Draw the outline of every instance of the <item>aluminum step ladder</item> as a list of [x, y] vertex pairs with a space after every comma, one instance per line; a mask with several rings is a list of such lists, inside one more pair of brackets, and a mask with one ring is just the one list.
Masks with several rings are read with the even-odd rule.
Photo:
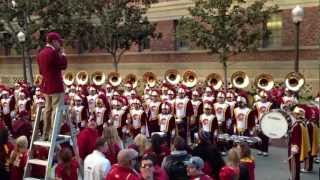
[[[27, 162], [25, 168], [23, 179], [26, 180], [49, 180], [54, 179], [54, 175], [52, 178], [53, 163], [53, 157], [55, 152], [56, 146], [63, 143], [68, 142], [72, 145], [74, 153], [79, 161], [79, 153], [76, 140], [76, 130], [74, 126], [69, 117], [68, 107], [64, 105], [57, 107], [55, 113], [53, 126], [53, 130], [49, 141], [43, 141], [39, 140], [39, 124], [42, 117], [42, 111], [43, 107], [38, 107], [37, 109], [36, 118], [34, 123], [33, 132], [28, 153], [28, 157]], [[48, 156], [47, 160], [35, 159], [33, 156], [35, 146], [40, 146], [49, 149]], [[32, 165], [37, 165], [45, 167], [45, 177], [40, 179], [31, 177], [31, 173]], [[66, 118], [66, 122], [68, 123], [71, 132], [70, 135], [60, 135], [61, 123], [62, 118]], [[81, 166], [80, 162], [79, 163]]]

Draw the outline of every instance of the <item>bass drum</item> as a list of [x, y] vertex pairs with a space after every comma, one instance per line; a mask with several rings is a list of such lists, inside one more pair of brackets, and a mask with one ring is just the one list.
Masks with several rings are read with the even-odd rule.
[[269, 112], [264, 115], [263, 116], [261, 120], [260, 127], [263, 133], [268, 137], [272, 139], [277, 139], [281, 138], [287, 134], [289, 127], [291, 123], [291, 119], [289, 115], [286, 113], [282, 111], [278, 110], [274, 110], [274, 111]]

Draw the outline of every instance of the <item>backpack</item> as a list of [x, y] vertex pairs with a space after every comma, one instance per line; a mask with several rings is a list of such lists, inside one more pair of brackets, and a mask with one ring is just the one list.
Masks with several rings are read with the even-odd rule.
[[184, 155], [171, 155], [166, 158], [166, 164], [165, 169], [168, 175], [170, 180], [187, 180], [189, 179], [187, 173], [185, 162], [186, 161], [188, 161], [191, 157], [190, 155], [186, 154]]

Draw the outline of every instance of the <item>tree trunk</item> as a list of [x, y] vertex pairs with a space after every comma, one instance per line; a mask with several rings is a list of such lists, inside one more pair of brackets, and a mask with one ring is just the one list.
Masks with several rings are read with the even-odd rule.
[[114, 62], [113, 65], [116, 73], [118, 73], [118, 63], [116, 62]]
[[224, 77], [224, 91], [226, 92], [228, 88], [228, 83], [227, 68], [227, 63], [224, 59], [223, 63]]

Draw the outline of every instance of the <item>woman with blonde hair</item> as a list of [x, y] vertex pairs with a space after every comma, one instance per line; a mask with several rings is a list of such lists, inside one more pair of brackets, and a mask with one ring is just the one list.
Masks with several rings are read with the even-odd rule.
[[10, 179], [15, 180], [21, 180], [23, 179], [24, 169], [25, 166], [27, 161], [28, 141], [28, 140], [26, 136], [21, 136], [16, 139], [16, 146], [14, 150], [11, 154], [9, 162], [10, 166]]
[[220, 180], [239, 180], [240, 172], [240, 167], [239, 169], [240, 162], [240, 158], [237, 149], [233, 148], [229, 150], [226, 162], [226, 165], [221, 169], [219, 174]]
[[118, 132], [116, 128], [112, 126], [108, 127], [105, 127], [103, 131], [102, 138], [105, 139], [106, 142], [108, 146], [107, 150], [104, 153], [107, 158], [110, 162], [112, 164], [118, 163], [117, 162], [117, 155], [123, 147], [123, 144], [118, 134]]

